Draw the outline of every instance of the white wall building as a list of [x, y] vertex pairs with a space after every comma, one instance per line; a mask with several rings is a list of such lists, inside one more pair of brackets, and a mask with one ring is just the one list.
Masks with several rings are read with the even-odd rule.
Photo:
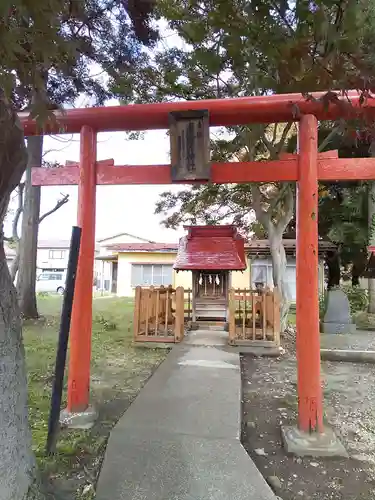
[[96, 260], [95, 267], [97, 280], [96, 287], [103, 292], [117, 293], [118, 269], [117, 251], [112, 250], [109, 246], [121, 243], [121, 244], [132, 243], [155, 243], [151, 241], [125, 232], [124, 233], [120, 233], [98, 240]]
[[38, 240], [37, 261], [37, 268], [38, 272], [48, 271], [46, 270], [64, 271], [67, 269], [69, 256], [70, 240]]

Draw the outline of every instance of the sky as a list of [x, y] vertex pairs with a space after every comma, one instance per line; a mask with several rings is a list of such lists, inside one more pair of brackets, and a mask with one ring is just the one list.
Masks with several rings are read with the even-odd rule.
[[[159, 242], [177, 242], [183, 231], [167, 230], [160, 225], [161, 217], [154, 215], [155, 205], [161, 192], [171, 189], [175, 191], [182, 188], [175, 186], [153, 186], [149, 185], [137, 186], [119, 186], [97, 186], [96, 221], [96, 235], [97, 239], [124, 232]], [[164, 131], [151, 131], [146, 133], [144, 140], [127, 140], [124, 132], [98, 134], [98, 142], [97, 155], [98, 160], [113, 158], [116, 164], [162, 164], [169, 163], [169, 139]], [[69, 194], [69, 202], [43, 221], [40, 226], [39, 235], [40, 239], [69, 239], [72, 225], [76, 224], [77, 216], [77, 202], [78, 188], [73, 186], [42, 187], [41, 206], [41, 214], [53, 207], [62, 194]], [[79, 161], [79, 135], [58, 137], [46, 137], [44, 145], [45, 159], [63, 164], [68, 160]]]

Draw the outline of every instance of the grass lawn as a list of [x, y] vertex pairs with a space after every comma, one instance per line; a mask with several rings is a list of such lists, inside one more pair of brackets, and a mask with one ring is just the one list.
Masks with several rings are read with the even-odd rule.
[[296, 323], [296, 313], [294, 312], [290, 312], [288, 315], [288, 321], [291, 325], [295, 325]]
[[101, 460], [110, 430], [119, 418], [128, 407], [148, 378], [168, 353], [164, 350], [135, 348], [132, 344], [132, 325], [133, 303], [131, 299], [107, 297], [98, 297], [94, 299], [91, 376], [91, 400], [100, 412], [97, 424], [89, 431], [72, 431], [62, 430], [59, 437], [56, 455], [48, 459], [44, 453], [45, 448], [53, 372], [55, 359], [62, 298], [58, 296], [39, 297], [39, 312], [42, 316], [41, 320], [25, 322], [23, 330], [29, 381], [29, 411], [33, 437], [33, 445], [42, 473], [53, 481], [54, 492], [60, 492], [62, 498], [67, 500], [93, 497], [93, 485], [100, 467]]

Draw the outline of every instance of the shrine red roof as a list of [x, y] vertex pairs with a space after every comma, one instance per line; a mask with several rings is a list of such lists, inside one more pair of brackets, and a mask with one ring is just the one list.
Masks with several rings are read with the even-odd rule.
[[180, 239], [177, 257], [174, 265], [174, 269], [179, 270], [245, 270], [247, 266], [244, 249], [244, 240], [234, 227], [236, 226], [195, 226], [185, 227], [188, 231], [188, 235]]

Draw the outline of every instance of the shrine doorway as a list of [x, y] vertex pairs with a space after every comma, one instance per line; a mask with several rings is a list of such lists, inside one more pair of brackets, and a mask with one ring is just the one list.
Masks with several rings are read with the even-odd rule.
[[229, 278], [229, 271], [223, 270], [200, 270], [198, 271], [193, 271], [193, 317], [193, 321], [208, 320], [225, 322], [227, 320], [228, 302]]
[[228, 282], [229, 272], [221, 270], [214, 271], [210, 270], [207, 271], [204, 270], [200, 271], [194, 271], [193, 274], [195, 297], [202, 300], [220, 300], [227, 297], [228, 291]]

